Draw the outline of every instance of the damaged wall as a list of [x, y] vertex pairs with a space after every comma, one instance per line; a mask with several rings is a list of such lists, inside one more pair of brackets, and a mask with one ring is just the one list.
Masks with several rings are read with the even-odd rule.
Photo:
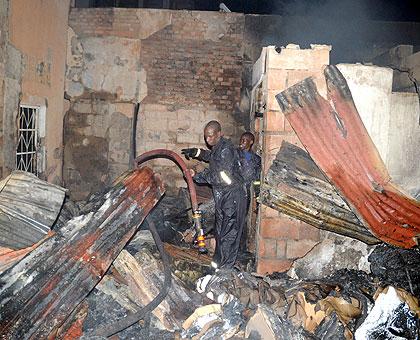
[[[262, 119], [255, 118], [255, 130], [260, 144], [263, 167], [263, 176], [267, 173], [281, 146], [282, 140], [303, 147], [278, 106], [275, 95], [289, 87], [310, 76], [314, 77], [321, 94], [326, 94], [326, 86], [323, 74], [323, 66], [329, 64], [329, 58], [330, 46], [322, 45], [313, 45], [311, 49], [301, 49], [296, 45], [289, 45], [285, 48], [275, 50], [274, 46], [264, 48], [259, 62], [254, 69], [253, 79], [262, 78], [263, 105], [265, 109]], [[271, 273], [275, 271], [284, 271], [289, 269], [295, 259], [302, 257], [320, 241], [320, 234], [318, 229], [305, 223], [290, 217], [266, 206], [260, 206], [257, 245], [257, 272], [262, 273]]]
[[420, 120], [419, 97], [416, 93], [392, 92], [393, 80], [393, 70], [389, 68], [356, 64], [339, 64], [338, 67], [346, 79], [353, 96], [354, 101], [362, 120], [382, 158], [394, 183], [398, 184], [414, 197], [420, 193], [420, 167], [418, 166], [420, 157]]
[[[140, 103], [137, 130], [137, 154], [157, 148], [171, 149], [179, 152], [181, 148], [199, 145], [204, 146], [203, 131], [204, 124], [211, 119], [218, 119], [222, 124], [224, 133], [236, 142], [243, 128], [244, 118], [238, 107], [242, 82], [242, 42], [244, 19], [243, 14], [208, 12], [196, 12], [138, 9], [72, 9], [69, 20], [69, 42], [66, 81], [66, 96], [71, 102], [66, 114], [65, 133], [64, 179], [74, 198], [81, 199], [100, 188], [129, 166], [131, 126], [135, 103]], [[159, 171], [174, 178], [170, 183], [179, 187], [185, 185], [180, 171], [168, 160], [154, 160], [154, 164]]]
[[[420, 174], [418, 164], [420, 146], [419, 101], [416, 93], [392, 93], [393, 73], [392, 69], [358, 64], [340, 64], [338, 67], [346, 79], [363, 122], [384, 161], [393, 180], [413, 195], [418, 195]], [[258, 232], [257, 269], [260, 273], [286, 270], [292, 265], [297, 274], [307, 277], [319, 277], [343, 263], [350, 268], [358, 268], [366, 259], [369, 247], [358, 241], [349, 239], [327, 232], [320, 233], [315, 228], [288, 217], [268, 207], [261, 206]], [[325, 84], [322, 73], [322, 63], [314, 64], [321, 60], [316, 57], [317, 50], [300, 50], [292, 45], [280, 50], [268, 46], [265, 63], [267, 72], [264, 76], [262, 89], [267, 106], [262, 121], [256, 120], [256, 129], [260, 131], [263, 152], [264, 174], [266, 173], [279, 149], [282, 139], [301, 147], [301, 143], [274, 101], [274, 95], [308, 76], [314, 76], [320, 95], [325, 95]], [[340, 258], [328, 255], [335, 249], [340, 249]], [[282, 60], [286, 54], [295, 54], [294, 58]], [[253, 69], [257, 73], [262, 69], [258, 62]], [[304, 70], [301, 65], [315, 65], [312, 69]], [[305, 60], [305, 56], [311, 56], [310, 60]], [[292, 59], [295, 64], [288, 64]], [[324, 64], [329, 61], [325, 57]], [[296, 262], [297, 258], [304, 258]]]
[[3, 81], [2, 80], [3, 94], [2, 105], [3, 109], [2, 136], [1, 175], [5, 176], [16, 167], [17, 111], [20, 104], [40, 107], [40, 114], [38, 118], [38, 169], [42, 178], [54, 183], [61, 183], [62, 173], [62, 140], [63, 100], [65, 57], [67, 21], [69, 6], [69, 0], [61, 1], [36, 1], [12, 0], [1, 2], [7, 10], [7, 20], [2, 21], [2, 54], [4, 62]]
[[8, 24], [8, 2], [2, 0], [0, 3], [0, 178], [4, 177], [3, 176], [3, 171], [4, 161], [3, 157], [4, 153], [4, 135], [3, 137], [4, 130], [3, 126], [4, 106], [4, 95], [5, 75], [6, 53], [7, 44]]

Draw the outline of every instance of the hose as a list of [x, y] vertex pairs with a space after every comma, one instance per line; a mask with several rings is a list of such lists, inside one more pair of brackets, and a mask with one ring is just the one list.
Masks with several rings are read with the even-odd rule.
[[138, 116], [140, 105], [140, 103], [136, 103], [134, 108], [132, 122], [132, 128], [130, 146], [130, 151], [129, 158], [130, 166], [134, 167], [134, 160], [136, 156], [136, 149], [137, 151], [136, 144], [136, 134], [137, 126]]
[[181, 169], [186, 179], [190, 196], [193, 211], [197, 211], [198, 209], [197, 196], [195, 186], [191, 175], [184, 161], [178, 154], [173, 151], [165, 149], [156, 149], [144, 153], [139, 156], [134, 160], [135, 164], [138, 167], [140, 163], [152, 158], [161, 157], [168, 158], [175, 162]]
[[168, 158], [175, 162], [182, 170], [187, 182], [193, 212], [192, 216], [197, 233], [198, 249], [200, 253], [207, 253], [204, 232], [201, 221], [202, 213], [199, 209], [197, 201], [197, 196], [195, 186], [191, 174], [184, 161], [178, 154], [173, 151], [165, 149], [156, 149], [144, 153], [136, 158], [134, 162], [138, 168], [139, 164], [151, 158], [157, 157], [161, 157]]
[[146, 316], [146, 314], [152, 312], [164, 299], [168, 293], [171, 283], [171, 272], [169, 258], [164, 249], [164, 246], [157, 231], [154, 222], [150, 218], [146, 218], [150, 232], [151, 232], [162, 259], [164, 270], [164, 280], [162, 289], [156, 297], [147, 305], [135, 313], [126, 316], [126, 317], [108, 325], [100, 327], [93, 332], [90, 336], [96, 336], [109, 337], [126, 329]]

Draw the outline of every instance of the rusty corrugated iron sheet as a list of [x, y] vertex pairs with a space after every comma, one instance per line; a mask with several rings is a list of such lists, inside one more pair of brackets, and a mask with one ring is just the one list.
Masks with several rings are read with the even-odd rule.
[[317, 164], [340, 193], [360, 220], [379, 238], [383, 241], [399, 247], [408, 248], [418, 245], [420, 234], [420, 203], [402, 193], [391, 181], [387, 170], [366, 130], [354, 104], [351, 94], [346, 81], [338, 69], [334, 66], [327, 66], [324, 71], [328, 90], [329, 101], [320, 96], [313, 80], [308, 78], [280, 93], [276, 97], [280, 107], [303, 144]]
[[4, 339], [39, 339], [54, 338], [57, 331], [80, 303], [97, 284], [119, 253], [136, 231], [143, 220], [164, 193], [164, 188], [160, 178], [149, 169], [144, 167], [122, 175], [108, 192], [93, 197], [79, 216], [72, 219], [55, 234], [32, 251], [22, 260], [0, 275], [0, 333]]

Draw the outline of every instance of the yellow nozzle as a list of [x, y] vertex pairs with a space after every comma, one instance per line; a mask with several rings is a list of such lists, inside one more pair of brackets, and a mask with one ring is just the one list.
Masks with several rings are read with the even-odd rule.
[[201, 211], [196, 210], [198, 211], [194, 211], [192, 215], [194, 222], [195, 227], [197, 231], [198, 235], [197, 239], [199, 251], [201, 253], [206, 253], [207, 251], [205, 243], [205, 238], [204, 233], [201, 222], [201, 218], [202, 214]]

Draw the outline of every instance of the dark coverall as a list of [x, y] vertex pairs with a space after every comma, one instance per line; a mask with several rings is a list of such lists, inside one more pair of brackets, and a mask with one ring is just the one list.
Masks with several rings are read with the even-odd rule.
[[[254, 153], [255, 152], [238, 149], [238, 153], [240, 166], [240, 171], [246, 187], [247, 195], [247, 199], [245, 216], [248, 216], [248, 211], [250, 207], [251, 197], [251, 186], [254, 181], [260, 180], [261, 166], [261, 157]], [[241, 238], [240, 245], [241, 250], [246, 250], [247, 236], [247, 232], [245, 229]]]
[[198, 183], [206, 183], [212, 186], [213, 193], [215, 204], [215, 233], [216, 247], [213, 261], [217, 264], [218, 268], [231, 268], [235, 263], [237, 256], [246, 215], [246, 190], [240, 174], [238, 154], [236, 149], [230, 140], [221, 137], [218, 143], [209, 150], [201, 150], [200, 159], [209, 163], [209, 167], [203, 171], [195, 175], [193, 179]]
[[253, 182], [260, 180], [261, 164], [261, 157], [255, 153], [251, 151], [242, 150], [238, 150], [240, 165], [240, 169], [241, 175], [245, 183], [247, 191], [249, 197], [250, 192], [250, 188]]

